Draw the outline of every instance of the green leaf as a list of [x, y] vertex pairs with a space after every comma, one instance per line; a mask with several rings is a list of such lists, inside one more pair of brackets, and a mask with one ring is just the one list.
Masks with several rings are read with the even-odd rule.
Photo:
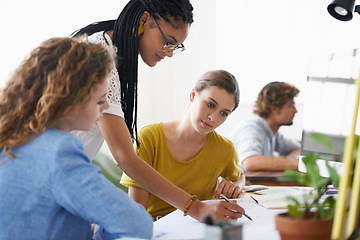
[[310, 187], [315, 187], [318, 182], [321, 181], [322, 177], [320, 175], [318, 165], [316, 164], [316, 160], [320, 157], [316, 154], [310, 153], [308, 154], [306, 154], [304, 158], [302, 160], [306, 166], [307, 171], [306, 178], [306, 185]]
[[298, 199], [293, 196], [287, 196], [286, 199], [288, 201], [292, 201], [293, 203], [293, 205], [295, 205], [299, 207], [302, 207], [302, 205], [299, 201]]
[[329, 149], [331, 153], [334, 153], [334, 150], [331, 139], [328, 137], [322, 134], [318, 133], [310, 133], [310, 137], [317, 141], [318, 142], [322, 144], [327, 148]]
[[[306, 167], [306, 172], [305, 174], [295, 170], [286, 170], [283, 176], [278, 178], [279, 181], [293, 181], [308, 187], [313, 187], [314, 189], [303, 203], [300, 203], [295, 197], [288, 196], [289, 203], [287, 207], [289, 216], [296, 218], [306, 218], [312, 210], [317, 209], [311, 218], [322, 219], [328, 219], [333, 217], [335, 208], [336, 201], [333, 196], [329, 196], [322, 202], [320, 202], [326, 191], [326, 186], [332, 183], [338, 187], [340, 178], [335, 169], [330, 166], [328, 162], [331, 159], [326, 159], [326, 165], [330, 174], [330, 178], [325, 178], [320, 175], [319, 167], [316, 162], [319, 159], [323, 159], [319, 155], [312, 153], [306, 153], [302, 159]], [[313, 133], [310, 136], [328, 148], [332, 153], [334, 152], [331, 139], [321, 134]]]
[[329, 165], [327, 161], [326, 164], [328, 170], [330, 174], [330, 179], [336, 188], [337, 187], [339, 186], [340, 179], [340, 176], [338, 174], [335, 169], [330, 166]]
[[328, 185], [331, 184], [331, 180], [328, 178], [324, 178], [324, 177], [320, 179], [314, 186], [314, 188], [320, 190], [322, 188], [326, 188], [324, 187]]
[[302, 218], [304, 215], [304, 211], [301, 206], [302, 205], [295, 205], [288, 205], [287, 208], [289, 217], [290, 216], [296, 218]]
[[286, 169], [288, 170], [285, 170], [283, 175], [278, 177], [277, 180], [280, 181], [295, 182], [299, 184], [304, 184], [306, 183], [306, 179], [305, 174], [300, 172], [296, 170]]
[[330, 196], [326, 198], [323, 203], [320, 203], [318, 207], [318, 210], [320, 214], [320, 219], [328, 219], [333, 218], [334, 214], [336, 201], [333, 196]]

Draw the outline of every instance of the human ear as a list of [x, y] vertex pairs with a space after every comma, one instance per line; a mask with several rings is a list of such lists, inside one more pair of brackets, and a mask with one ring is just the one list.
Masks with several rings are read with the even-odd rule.
[[140, 18], [139, 23], [139, 25], [144, 25], [151, 17], [149, 12], [148, 11], [144, 11], [144, 12]]
[[270, 106], [271, 113], [276, 113], [277, 111], [277, 107], [273, 106]]
[[281, 108], [275, 106], [271, 106], [271, 112], [275, 114], [280, 114], [281, 110]]
[[195, 90], [193, 89], [190, 94], [190, 102], [193, 102], [196, 94]]
[[[143, 34], [145, 30], [144, 29], [145, 24], [150, 17], [151, 19], [150, 13], [146, 11], [145, 11], [140, 18], [139, 23], [138, 30], [138, 34], [136, 34], [140, 37]], [[135, 32], [135, 27], [134, 26], [134, 30]], [[134, 37], [135, 35], [135, 34], [134, 32]]]

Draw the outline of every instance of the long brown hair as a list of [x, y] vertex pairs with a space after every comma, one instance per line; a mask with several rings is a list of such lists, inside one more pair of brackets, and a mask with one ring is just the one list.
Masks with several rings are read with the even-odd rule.
[[233, 95], [235, 99], [235, 105], [233, 109], [231, 110], [233, 111], [238, 107], [240, 100], [240, 92], [239, 88], [238, 83], [234, 75], [233, 75], [227, 71], [223, 70], [213, 70], [205, 73], [198, 79], [195, 85], [194, 89], [198, 92], [200, 92], [212, 86], [216, 86], [227, 91], [228, 93]]
[[108, 48], [100, 45], [87, 42], [82, 38], [77, 39], [67, 38], [52, 38], [42, 43], [39, 47], [35, 48], [13, 73], [4, 88], [0, 93], [0, 149], [4, 148], [8, 154], [14, 157], [9, 148], [21, 145], [29, 141], [47, 129], [53, 126], [64, 119], [74, 114], [86, 103], [90, 100], [96, 86], [106, 80], [105, 78], [114, 66], [114, 52]]

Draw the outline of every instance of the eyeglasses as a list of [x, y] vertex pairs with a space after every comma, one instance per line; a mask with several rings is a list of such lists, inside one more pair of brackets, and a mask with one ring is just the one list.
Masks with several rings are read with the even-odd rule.
[[164, 50], [162, 51], [166, 53], [172, 51], [174, 55], [185, 50], [185, 46], [181, 43], [176, 45], [168, 41], [168, 40], [165, 36], [161, 29], [153, 17], [151, 15], [151, 17], [159, 30], [162, 35], [163, 38], [165, 42], [165, 44], [162, 49]]

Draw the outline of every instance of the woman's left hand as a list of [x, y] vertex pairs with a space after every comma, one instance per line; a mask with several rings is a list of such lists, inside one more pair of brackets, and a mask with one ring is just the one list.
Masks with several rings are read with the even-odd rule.
[[231, 181], [228, 181], [224, 179], [222, 179], [222, 180], [219, 184], [214, 194], [215, 199], [219, 199], [221, 194], [225, 195], [228, 198], [238, 198], [241, 193], [242, 189], [236, 184]]

